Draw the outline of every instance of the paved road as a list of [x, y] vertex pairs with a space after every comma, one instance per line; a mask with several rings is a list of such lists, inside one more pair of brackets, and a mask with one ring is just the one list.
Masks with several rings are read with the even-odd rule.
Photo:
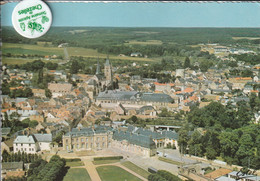
[[95, 166], [92, 162], [92, 158], [81, 158], [81, 159], [84, 163], [87, 170], [92, 181], [101, 181], [101, 180]]

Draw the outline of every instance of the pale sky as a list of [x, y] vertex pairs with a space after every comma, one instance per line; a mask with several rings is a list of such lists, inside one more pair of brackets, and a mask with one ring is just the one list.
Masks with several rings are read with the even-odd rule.
[[[230, 3], [232, 2], [224, 3], [218, 3], [214, 2], [210, 3], [189, 3], [185, 2], [177, 3], [156, 3], [152, 2], [148, 3], [103, 3], [99, 2], [97, 3], [48, 3], [48, 4], [52, 11], [53, 15], [53, 22], [52, 26], [94, 26], [117, 27], [260, 27], [260, 7], [259, 3]], [[8, 3], [1, 6], [1, 22], [2, 26], [12, 26], [11, 19], [11, 15], [14, 8], [17, 3]]]

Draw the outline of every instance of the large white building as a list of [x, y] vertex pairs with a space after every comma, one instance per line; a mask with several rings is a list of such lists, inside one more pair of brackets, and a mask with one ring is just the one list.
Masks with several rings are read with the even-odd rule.
[[13, 143], [14, 153], [16, 153], [20, 151], [20, 152], [24, 152], [33, 154], [39, 151], [40, 149], [40, 148], [36, 139], [33, 135], [19, 135], [14, 141]]

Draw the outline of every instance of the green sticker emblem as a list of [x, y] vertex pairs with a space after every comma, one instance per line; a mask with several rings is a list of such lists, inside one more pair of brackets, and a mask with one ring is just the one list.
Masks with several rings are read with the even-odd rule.
[[13, 11], [12, 18], [13, 25], [16, 31], [23, 36], [29, 38], [35, 38], [39, 37], [43, 35], [47, 32], [51, 25], [52, 20], [52, 16], [51, 12], [49, 8], [46, 4], [39, 0], [24, 0], [17, 5]]

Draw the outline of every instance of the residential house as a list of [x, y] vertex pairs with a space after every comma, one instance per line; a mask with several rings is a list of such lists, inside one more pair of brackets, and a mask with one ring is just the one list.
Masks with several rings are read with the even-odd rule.
[[16, 153], [20, 151], [20, 152], [24, 152], [33, 154], [39, 151], [40, 149], [40, 148], [36, 139], [35, 136], [31, 135], [27, 134], [29, 135], [18, 135], [14, 141], [13, 143], [14, 153]]
[[163, 83], [154, 82], [155, 88], [155, 92], [167, 92], [165, 93], [170, 92], [171, 92], [171, 91], [174, 86], [174, 84], [173, 83], [169, 83], [161, 84]]
[[32, 89], [33, 94], [35, 97], [46, 98], [45, 94], [45, 90], [43, 89]]
[[41, 151], [49, 151], [51, 150], [51, 146], [50, 145], [52, 141], [52, 134], [34, 134], [35, 137], [39, 145]]
[[12, 152], [13, 150], [13, 144], [14, 138], [12, 138], [1, 142], [1, 151], [2, 153], [4, 149], [5, 150], [8, 152]]
[[227, 176], [230, 172], [231, 174], [232, 170], [223, 168], [219, 168], [221, 169], [218, 169], [214, 171], [207, 174], [205, 174], [205, 177], [209, 178], [209, 179], [214, 181], [215, 180], [220, 177], [225, 176]]

